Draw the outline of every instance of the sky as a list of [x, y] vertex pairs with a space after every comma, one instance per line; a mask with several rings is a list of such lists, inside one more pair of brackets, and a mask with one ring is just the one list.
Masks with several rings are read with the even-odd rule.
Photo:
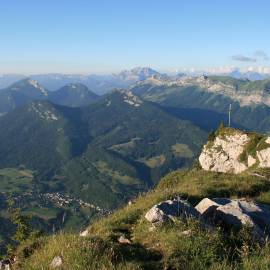
[[202, 69], [208, 67], [219, 68], [236, 66], [242, 68], [266, 66], [270, 66], [270, 37], [269, 33], [270, 25], [270, 0], [135, 0], [4, 0], [0, 0], [0, 73], [52, 73], [56, 72], [67, 73], [108, 73], [139, 66], [146, 66], [161, 70]]

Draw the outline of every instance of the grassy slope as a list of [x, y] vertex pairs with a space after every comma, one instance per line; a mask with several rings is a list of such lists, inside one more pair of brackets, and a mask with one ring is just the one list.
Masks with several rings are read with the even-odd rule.
[[19, 192], [24, 192], [31, 191], [32, 185], [33, 175], [32, 171], [28, 170], [21, 170], [13, 168], [6, 168], [4, 169], [0, 169], [0, 192], [12, 193]]
[[[49, 269], [49, 265], [53, 257], [59, 255], [63, 256], [64, 263], [62, 269], [269, 269], [270, 262], [268, 245], [261, 247], [254, 243], [245, 229], [238, 233], [224, 234], [218, 230], [214, 232], [207, 231], [199, 227], [197, 222], [190, 220], [187, 225], [180, 221], [175, 224], [162, 227], [150, 232], [149, 230], [150, 224], [143, 218], [146, 211], [156, 203], [179, 195], [187, 199], [194, 205], [204, 197], [243, 197], [252, 198], [259, 202], [270, 204], [270, 182], [266, 179], [245, 174], [240, 175], [220, 174], [193, 169], [186, 172], [174, 172], [164, 178], [155, 190], [141, 196], [131, 205], [119, 210], [107, 218], [102, 219], [91, 226], [89, 237], [84, 238], [70, 234], [62, 234], [52, 237], [42, 238], [35, 242], [22, 244], [18, 249], [19, 259], [22, 265], [22, 269]], [[117, 238], [123, 234], [132, 239], [132, 245], [123, 246], [117, 243]], [[191, 236], [186, 236], [180, 233], [191, 228]]]

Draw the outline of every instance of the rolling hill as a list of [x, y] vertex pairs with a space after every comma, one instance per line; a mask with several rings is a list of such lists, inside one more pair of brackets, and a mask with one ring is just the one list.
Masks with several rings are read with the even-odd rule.
[[50, 92], [49, 96], [49, 100], [54, 103], [57, 104], [72, 107], [78, 107], [88, 105], [96, 100], [99, 96], [89, 90], [85, 85], [78, 83], [73, 83], [65, 86], [56, 91], [52, 92]]
[[4, 114], [24, 105], [32, 101], [43, 100], [51, 101], [56, 104], [63, 105], [71, 107], [78, 107], [87, 105], [95, 101], [99, 97], [89, 90], [85, 85], [77, 83], [67, 85], [54, 92], [51, 92], [47, 90], [36, 81], [28, 78], [29, 79], [23, 79], [4, 89], [0, 90], [0, 114]]
[[110, 209], [116, 207], [141, 191], [145, 191], [156, 183], [161, 176], [174, 169], [190, 166], [198, 153], [202, 144], [206, 137], [206, 133], [189, 122], [175, 118], [153, 103], [144, 101], [129, 92], [119, 90], [105, 96], [95, 103], [81, 108], [73, 108], [56, 105], [47, 101], [40, 101], [32, 102], [7, 114], [0, 119], [0, 168], [15, 167], [22, 166], [35, 172], [35, 180], [41, 192], [66, 192], [73, 196]]

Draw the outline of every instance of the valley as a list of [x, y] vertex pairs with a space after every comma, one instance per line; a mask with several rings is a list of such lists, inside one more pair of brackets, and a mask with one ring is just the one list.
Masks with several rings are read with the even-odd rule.
[[[6, 252], [6, 243], [11, 243], [15, 228], [9, 217], [8, 203], [11, 198], [14, 202], [14, 206], [21, 210], [22, 215], [30, 217], [32, 227], [46, 235], [61, 231], [77, 233], [89, 225], [111, 214], [131, 201], [159, 185], [160, 179], [169, 173], [176, 170], [184, 171], [198, 165], [198, 158], [210, 132], [216, 129], [223, 122], [226, 126], [229, 105], [232, 104], [232, 127], [269, 134], [269, 108], [266, 97], [268, 93], [268, 81], [253, 82], [225, 77], [209, 77], [187, 78], [182, 76], [176, 80], [167, 76], [152, 73], [139, 81], [131, 82], [128, 89], [116, 89], [99, 97], [82, 84], [73, 82], [56, 91], [47, 90], [36, 81], [26, 79], [0, 91], [0, 111], [4, 112], [0, 119], [0, 194], [2, 203], [0, 217], [5, 225], [0, 233], [2, 238], [1, 251]], [[264, 174], [259, 170], [254, 170], [254, 176]]]
[[270, 270], [270, 38], [268, 34], [270, 2], [266, 0], [256, 1], [198, 1], [194, 0], [184, 1], [130, 1], [0, 0], [0, 270]]

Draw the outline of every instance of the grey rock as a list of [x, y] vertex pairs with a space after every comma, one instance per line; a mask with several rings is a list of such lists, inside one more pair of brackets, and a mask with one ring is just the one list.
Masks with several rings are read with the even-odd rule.
[[243, 212], [250, 216], [253, 221], [257, 226], [261, 228], [261, 230], [270, 235], [270, 208], [265, 205], [261, 204], [257, 204], [251, 201], [243, 200], [239, 199], [241, 200], [237, 200], [239, 205]]
[[146, 213], [145, 217], [149, 222], [154, 223], [163, 223], [169, 220], [173, 220], [173, 218], [181, 217], [182, 218], [198, 218], [199, 216], [199, 212], [187, 202], [183, 200], [179, 200], [175, 199], [176, 200], [169, 200], [158, 203], [160, 204], [155, 205]]
[[124, 236], [122, 235], [118, 238], [118, 242], [121, 244], [123, 244], [127, 245], [131, 244], [131, 241]]
[[241, 229], [244, 226], [251, 226], [254, 236], [259, 239], [264, 238], [268, 235], [270, 235], [270, 209], [266, 206], [261, 204], [257, 204], [251, 201], [247, 201], [246, 199], [229, 199], [221, 198], [211, 199], [205, 198], [195, 207], [201, 214], [202, 219], [210, 224], [217, 224], [225, 228], [234, 227]]
[[244, 212], [240, 205], [238, 201], [234, 200], [233, 199], [230, 203], [223, 205], [220, 206], [216, 208], [216, 217], [226, 224], [227, 225], [229, 225], [240, 228], [244, 225], [248, 225], [253, 227], [256, 225], [255, 224], [250, 216]]

